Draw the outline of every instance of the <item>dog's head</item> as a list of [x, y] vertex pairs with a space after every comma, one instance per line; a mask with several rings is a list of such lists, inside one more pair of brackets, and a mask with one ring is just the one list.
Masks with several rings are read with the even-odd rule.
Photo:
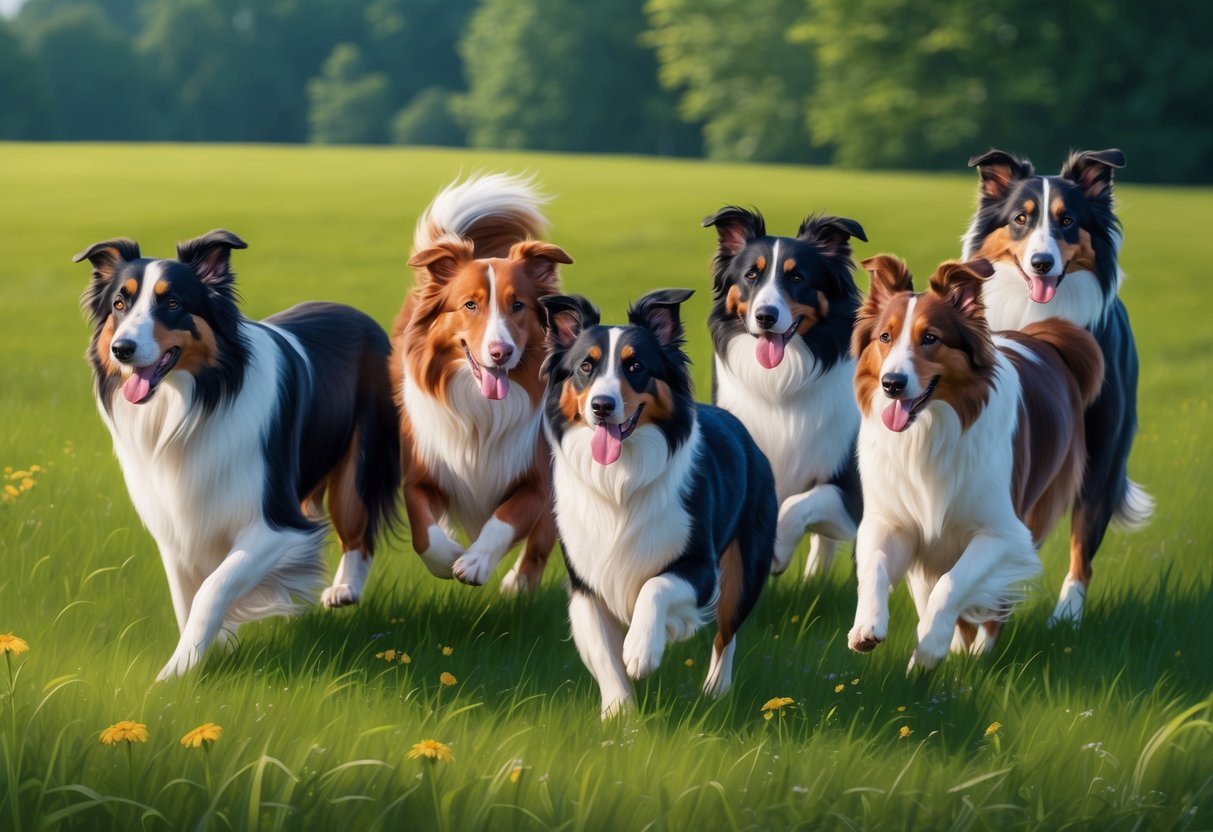
[[859, 294], [851, 274], [854, 267], [850, 238], [867, 239], [863, 229], [855, 220], [829, 216], [812, 216], [804, 220], [794, 238], [767, 236], [764, 218], [758, 213], [730, 206], [705, 219], [702, 225], [716, 227], [719, 246], [713, 262], [714, 309], [711, 318], [720, 353], [720, 339], [746, 332], [755, 339], [755, 360], [767, 370], [781, 365], [788, 343], [794, 338], [812, 339], [814, 333], [837, 330], [843, 350], [852, 323]]
[[618, 461], [625, 441], [637, 430], [652, 424], [663, 433], [671, 451], [690, 435], [693, 408], [687, 355], [682, 350], [684, 333], [679, 306], [692, 295], [692, 291], [672, 289], [652, 292], [639, 299], [628, 311], [629, 326], [602, 326], [597, 308], [581, 295], [543, 297], [550, 353], [545, 365], [548, 387], [545, 415], [558, 440], [569, 431], [592, 431], [591, 452], [595, 462], [605, 465]]
[[855, 383], [857, 399], [865, 419], [877, 414], [890, 431], [903, 432], [935, 401], [954, 409], [965, 428], [977, 418], [987, 399], [994, 366], [994, 349], [980, 297], [980, 282], [994, 273], [990, 264], [985, 260], [944, 262], [930, 278], [928, 292], [916, 294], [905, 261], [890, 255], [878, 255], [861, 263], [871, 276], [871, 287], [855, 327], [852, 350], [858, 361]]
[[529, 391], [538, 397], [538, 374], [545, 345], [540, 298], [559, 292], [558, 264], [572, 264], [572, 258], [559, 246], [532, 240], [515, 243], [504, 258], [475, 259], [471, 241], [450, 240], [416, 253], [408, 263], [418, 272], [417, 303], [409, 324], [411, 342], [425, 345], [416, 354], [423, 365], [421, 374], [441, 394], [449, 377], [447, 368], [466, 367], [485, 399], [500, 400], [508, 396], [511, 378], [536, 388]]
[[1114, 267], [1113, 237], [1119, 230], [1112, 203], [1113, 171], [1125, 165], [1124, 153], [1116, 149], [1071, 153], [1058, 176], [1037, 175], [1031, 162], [997, 149], [971, 159], [969, 165], [979, 170], [979, 207], [966, 239], [969, 254], [1014, 268], [1022, 276], [1029, 296], [1036, 303], [1049, 303], [1068, 272], [1087, 271], [1098, 274], [1105, 283], [1116, 276], [1108, 274]]
[[150, 401], [165, 378], [175, 372], [198, 377], [221, 371], [241, 348], [237, 332], [238, 319], [230, 260], [230, 251], [248, 246], [229, 231], [217, 230], [179, 244], [176, 260], [143, 258], [136, 242], [123, 238], [96, 243], [74, 257], [75, 263], [87, 259], [93, 266], [91, 283], [82, 297], [82, 306], [95, 327], [89, 353], [100, 383], [120, 384], [123, 395], [133, 405]]

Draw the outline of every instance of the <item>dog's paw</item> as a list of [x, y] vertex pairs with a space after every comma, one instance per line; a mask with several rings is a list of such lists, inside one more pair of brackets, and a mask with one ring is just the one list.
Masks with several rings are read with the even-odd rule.
[[201, 658], [199, 652], [193, 647], [183, 649], [180, 645], [168, 662], [156, 676], [156, 682], [162, 682], [183, 676], [196, 666]]
[[939, 645], [926, 641], [922, 641], [916, 647], [907, 666], [907, 676], [919, 672], [928, 672], [934, 670], [946, 657], [950, 643], [946, 644], [940, 649]]
[[795, 554], [796, 548], [803, 536], [803, 531], [795, 529], [785, 522], [780, 522], [778, 527], [771, 573], [776, 575], [781, 574], [788, 568]]
[[604, 696], [600, 713], [601, 721], [606, 721], [618, 718], [624, 718], [631, 715], [635, 712], [635, 704], [631, 695], [608, 698]]
[[862, 653], [868, 653], [885, 640], [887, 633], [887, 626], [874, 622], [870, 622], [862, 624], [856, 624], [850, 631], [848, 635], [848, 646], [854, 651]]
[[431, 543], [428, 549], [419, 556], [427, 568], [434, 576], [444, 579], [450, 579], [454, 577], [452, 568], [455, 563], [464, 553], [464, 549], [444, 533], [437, 533], [431, 532]]
[[453, 563], [452, 572], [456, 580], [468, 585], [479, 586], [487, 582], [491, 575], [496, 564], [492, 557], [470, 549]]
[[323, 590], [321, 597], [322, 604], [327, 607], [332, 608], [347, 606], [357, 603], [359, 599], [358, 593], [349, 584], [335, 584]]
[[634, 679], [640, 679], [654, 671], [660, 664], [664, 650], [665, 642], [663, 638], [655, 637], [644, 628], [633, 627], [626, 635], [623, 647], [623, 659], [627, 674]]
[[500, 588], [501, 594], [508, 596], [515, 596], [529, 591], [533, 591], [536, 587], [532, 586], [526, 574], [521, 572], [516, 565], [509, 570], [503, 579]]

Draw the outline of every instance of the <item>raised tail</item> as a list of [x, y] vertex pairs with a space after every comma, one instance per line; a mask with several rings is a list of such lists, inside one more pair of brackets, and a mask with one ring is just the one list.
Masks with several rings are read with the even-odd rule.
[[441, 190], [418, 220], [414, 236], [413, 253], [424, 251], [444, 241], [470, 241], [473, 245], [475, 258], [505, 257], [512, 245], [523, 240], [542, 237], [548, 223], [540, 210], [551, 198], [539, 193], [532, 178], [498, 173], [473, 176], [461, 182], [453, 182]]
[[1057, 351], [1059, 357], [1073, 377], [1079, 389], [1084, 407], [1089, 407], [1099, 395], [1104, 382], [1104, 361], [1102, 352], [1094, 337], [1085, 329], [1062, 318], [1049, 318], [1042, 321], [1030, 323], [1022, 329], [1024, 334], [1049, 344]]

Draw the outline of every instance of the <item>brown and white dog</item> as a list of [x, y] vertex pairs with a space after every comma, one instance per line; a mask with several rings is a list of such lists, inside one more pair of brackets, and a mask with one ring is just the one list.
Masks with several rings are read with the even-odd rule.
[[858, 359], [855, 388], [861, 414], [858, 453], [865, 509], [857, 538], [858, 601], [850, 648], [866, 653], [887, 637], [889, 587], [906, 576], [919, 616], [918, 641], [909, 667], [933, 668], [951, 650], [988, 651], [1026, 581], [1041, 571], [1037, 547], [1078, 493], [1085, 465], [1084, 409], [1099, 393], [1104, 364], [1098, 344], [1085, 329], [1059, 318], [1029, 324], [1020, 332], [990, 333], [979, 288], [994, 270], [986, 260], [944, 262], [931, 277], [928, 292], [915, 294], [905, 262], [885, 254], [862, 263], [871, 274], [871, 289], [856, 323], [852, 349]]
[[[539, 209], [545, 201], [527, 180], [500, 174], [475, 177], [442, 190], [418, 221], [410, 263], [417, 279], [396, 321], [393, 338], [392, 374], [401, 410], [401, 445], [405, 500], [415, 550], [434, 575], [476, 585], [485, 583], [508, 551], [525, 537], [526, 549], [501, 584], [505, 592], [536, 588], [557, 535], [552, 510], [549, 454], [540, 430], [544, 386], [539, 376], [546, 348], [539, 298], [559, 292], [558, 265], [573, 262], [560, 247], [535, 239], [547, 224]], [[471, 540], [466, 549], [453, 538], [457, 527]]]

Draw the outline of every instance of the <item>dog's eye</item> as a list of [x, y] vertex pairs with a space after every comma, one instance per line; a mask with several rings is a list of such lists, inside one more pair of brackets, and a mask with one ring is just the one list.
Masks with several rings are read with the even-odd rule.
[[118, 311], [124, 310], [126, 305], [124, 299], [119, 297], [114, 300], [113, 304], [113, 308]]
[[891, 343], [891, 337], [890, 333], [886, 331], [887, 332], [882, 332], [879, 336], [879, 340], [883, 343]]
[[178, 299], [171, 297], [167, 299], [166, 305], [168, 309], [173, 310], [178, 310], [181, 305]]
[[1063, 216], [1061, 219], [1061, 225], [1064, 227], [1070, 227], [1073, 223], [1073, 219], [1068, 216]]
[[514, 313], [521, 312], [525, 308], [525, 304], [519, 300], [515, 300], [512, 305], [511, 308]]
[[754, 268], [750, 268], [744, 275], [745, 279], [752, 281], [756, 280], [759, 275], [758, 271]]
[[593, 365], [589, 361], [585, 361], [581, 363], [579, 368], [581, 373], [588, 375], [593, 369]]
[[636, 374], [642, 372], [644, 369], [644, 365], [638, 361], [634, 361], [627, 366], [627, 370], [629, 373]]
[[474, 301], [470, 300], [464, 303], [465, 308], [471, 311], [476, 311], [478, 308], [478, 304]]
[[794, 282], [800, 282], [804, 280], [803, 276], [799, 272], [795, 272], [788, 273], [788, 277]]
[[1027, 215], [1021, 212], [1015, 216], [1013, 221], [1018, 225], [1023, 226], [1027, 221]]
[[927, 332], [922, 335], [921, 343], [924, 345], [933, 345], [938, 341], [938, 337], [933, 333]]

